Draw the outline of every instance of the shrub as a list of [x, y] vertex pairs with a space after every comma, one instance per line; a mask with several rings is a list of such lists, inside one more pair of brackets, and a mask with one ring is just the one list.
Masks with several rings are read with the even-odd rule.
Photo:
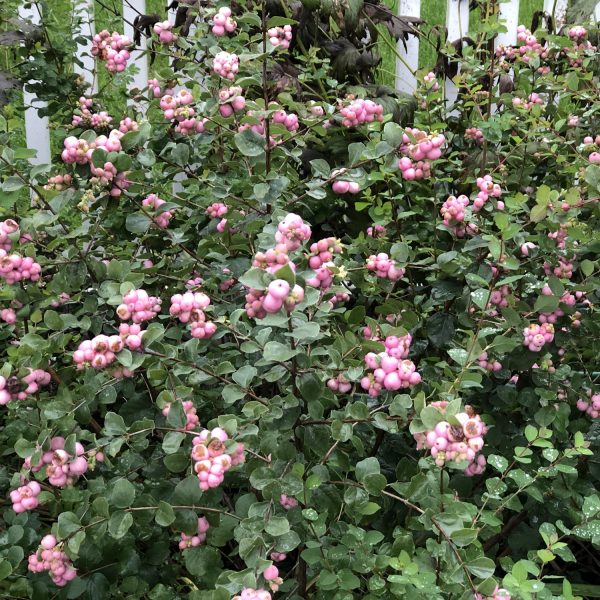
[[[445, 105], [443, 77], [421, 72], [413, 109], [384, 90], [344, 83], [339, 64], [301, 36], [322, 17], [335, 32], [353, 12], [314, 13], [310, 23], [241, 3], [229, 10], [206, 7], [192, 32], [144, 16], [154, 53], [174, 56], [123, 113], [115, 113], [112, 91], [87, 98], [80, 80], [64, 74], [67, 96], [59, 101], [61, 49], [39, 48], [34, 60], [46, 66], [50, 110], [61, 120], [59, 149], [51, 165], [30, 165], [31, 152], [1, 133], [0, 267], [4, 342], [0, 381], [3, 520], [6, 530], [0, 538], [0, 590], [9, 598], [287, 598], [573, 598], [589, 587], [600, 530], [597, 464], [600, 348], [598, 235], [600, 182], [596, 50], [582, 26], [554, 35], [518, 28], [518, 47], [493, 49], [486, 43], [501, 27], [492, 13], [483, 23], [474, 47], [440, 61], [460, 64], [460, 96], [453, 109]], [[115, 88], [129, 82], [130, 40], [106, 30], [95, 37], [94, 54]]]

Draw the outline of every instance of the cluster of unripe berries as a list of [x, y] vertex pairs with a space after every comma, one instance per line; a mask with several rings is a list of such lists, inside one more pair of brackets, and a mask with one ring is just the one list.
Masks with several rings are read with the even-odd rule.
[[71, 186], [73, 182], [73, 177], [69, 174], [60, 174], [48, 178], [47, 182], [44, 186], [44, 189], [49, 190], [63, 191]]
[[527, 98], [527, 100], [518, 97], [512, 98], [512, 103], [514, 107], [521, 107], [529, 112], [534, 105], [543, 105], [543, 100], [541, 96], [536, 92], [532, 92]]
[[189, 325], [190, 330], [192, 337], [202, 339], [210, 338], [216, 331], [216, 325], [212, 322], [206, 320], [206, 316], [204, 311], [210, 304], [210, 299], [206, 294], [199, 292], [186, 291], [182, 294], [176, 294], [171, 297], [171, 305], [169, 311], [171, 315], [177, 317], [179, 321]]
[[352, 388], [352, 384], [345, 378], [345, 376], [341, 374], [334, 378], [331, 378], [327, 381], [327, 385], [330, 390], [334, 392], [338, 392], [344, 394], [349, 393]]
[[190, 135], [194, 133], [203, 133], [205, 127], [206, 119], [200, 119], [195, 116], [195, 110], [191, 105], [194, 101], [193, 95], [188, 90], [181, 90], [174, 95], [167, 94], [162, 96], [159, 103], [160, 107], [163, 111], [165, 120], [176, 122], [175, 131], [184, 135]]
[[93, 106], [93, 99], [82, 96], [79, 99], [79, 114], [74, 114], [72, 120], [72, 125], [74, 126], [87, 125], [93, 128], [108, 127], [112, 121], [112, 118], [107, 111], [101, 111], [97, 113], [93, 113], [91, 109]]
[[111, 72], [121, 72], [125, 70], [128, 61], [130, 57], [129, 49], [132, 44], [131, 40], [126, 36], [114, 31], [111, 35], [106, 29], [93, 36], [91, 52], [93, 56], [97, 57], [101, 60], [106, 61], [106, 68]]
[[14, 376], [6, 378], [0, 375], [0, 405], [5, 405], [12, 401], [21, 401], [38, 392], [39, 388], [50, 383], [51, 377], [49, 373], [41, 369], [30, 369], [28, 374], [21, 378]]
[[370, 352], [365, 355], [364, 359], [366, 367], [374, 371], [364, 376], [361, 380], [361, 387], [372, 397], [378, 396], [382, 390], [395, 391], [416, 385], [421, 382], [421, 376], [416, 370], [414, 363], [407, 358], [412, 338], [408, 336], [400, 337], [390, 336], [384, 341], [385, 351], [377, 354]]
[[214, 73], [225, 79], [234, 80], [239, 70], [239, 57], [235, 54], [224, 51], [220, 51], [213, 59], [213, 69]]
[[574, 266], [572, 262], [566, 258], [562, 257], [558, 257], [558, 265], [553, 267], [548, 261], [545, 261], [543, 266], [544, 270], [547, 275], [551, 275], [552, 274], [559, 278], [570, 279], [573, 274], [573, 270]]
[[243, 95], [243, 89], [239, 86], [232, 86], [230, 87], [224, 88], [219, 91], [219, 111], [221, 115], [226, 118], [231, 116], [235, 112], [239, 112], [244, 110], [246, 103], [245, 99]]
[[30, 572], [38, 573], [48, 571], [54, 584], [60, 587], [64, 586], [75, 578], [77, 574], [76, 570], [67, 554], [61, 550], [61, 546], [53, 535], [46, 535], [41, 541], [40, 545], [36, 552], [28, 557], [28, 568]]
[[172, 32], [173, 25], [167, 20], [160, 22], [156, 23], [153, 28], [154, 33], [158, 35], [158, 41], [162, 44], [170, 44], [176, 41], [177, 37], [175, 33]]
[[150, 320], [155, 317], [160, 311], [162, 301], [159, 297], [150, 296], [144, 289], [133, 289], [123, 296], [122, 302], [116, 309], [117, 316], [122, 320], [130, 320], [138, 324]]
[[383, 120], [383, 106], [376, 103], [369, 99], [353, 99], [350, 104], [341, 108], [339, 112], [342, 117], [341, 124], [345, 127], [352, 127], [360, 125], [364, 123], [369, 123]]
[[221, 37], [228, 33], [233, 33], [237, 27], [237, 23], [232, 17], [232, 10], [228, 7], [221, 7], [212, 19], [212, 33], [217, 37]]
[[[473, 211], [478, 212], [482, 209], [484, 205], [489, 199], [491, 197], [499, 198], [502, 194], [502, 190], [499, 184], [494, 183], [490, 175], [485, 175], [482, 177], [478, 177], [476, 183], [479, 191], [473, 203]], [[504, 209], [504, 204], [502, 201], [498, 201], [497, 205], [500, 210]]]
[[417, 180], [430, 177], [431, 171], [431, 161], [439, 159], [442, 155], [442, 147], [445, 142], [445, 138], [443, 134], [430, 134], [416, 128], [406, 128], [403, 137], [403, 142], [398, 150], [404, 155], [398, 160], [398, 166], [402, 173], [403, 180]]
[[347, 171], [344, 169], [336, 169], [331, 172], [331, 178], [336, 178], [332, 184], [332, 191], [337, 194], [342, 195], [348, 193], [352, 194], [356, 194], [360, 193], [360, 183], [353, 181], [349, 181], [337, 178], [339, 176]]
[[600, 394], [592, 394], [592, 390], [587, 390], [587, 399], [578, 398], [577, 404], [577, 408], [581, 411], [593, 418], [596, 419], [600, 417]]
[[282, 48], [283, 49], [288, 49], [290, 45], [292, 38], [292, 28], [289, 24], [287, 25], [274, 27], [267, 30], [267, 36], [270, 42], [273, 46]]
[[550, 323], [542, 323], [541, 325], [535, 324], [531, 324], [527, 327], [523, 329], [523, 345], [533, 352], [539, 352], [546, 343], [551, 343], [554, 338], [554, 326]]
[[480, 144], [485, 140], [483, 132], [479, 128], [471, 127], [466, 129], [464, 135], [465, 139], [473, 140], [475, 143]]
[[198, 547], [206, 540], [207, 532], [210, 527], [209, 523], [205, 517], [199, 517], [197, 524], [197, 533], [194, 535], [188, 535], [182, 532], [180, 537], [179, 548], [182, 550], [193, 547]]
[[217, 225], [217, 229], [220, 233], [224, 232], [227, 224], [228, 220], [222, 217], [228, 213], [228, 208], [225, 204], [221, 203], [213, 203], [205, 210], [205, 214], [211, 218], [216, 219], [221, 219]]
[[119, 123], [119, 131], [124, 134], [133, 131], [138, 131], [139, 127], [139, 123], [130, 117], [124, 117]]
[[366, 262], [366, 267], [369, 271], [373, 271], [378, 278], [389, 279], [392, 281], [396, 281], [403, 277], [405, 273], [405, 268], [397, 267], [395, 260], [391, 259], [386, 253], [381, 253], [369, 256]]
[[[454, 418], [459, 424], [453, 425], [446, 421], [441, 421], [431, 430], [414, 434], [418, 449], [428, 448], [438, 467], [442, 467], [446, 464], [452, 462], [459, 463], [467, 460], [468, 464], [464, 471], [466, 475], [471, 476], [482, 473], [485, 469], [486, 461], [484, 456], [480, 452], [484, 445], [483, 438], [487, 431], [487, 427], [479, 415], [475, 414], [471, 406], [466, 406], [464, 412], [457, 413]], [[438, 401], [431, 404], [444, 414], [448, 403], [444, 401]]]
[[18, 514], [26, 511], [36, 509], [39, 505], [39, 501], [38, 496], [41, 491], [41, 487], [37, 481], [33, 481], [25, 484], [10, 492], [10, 497], [12, 504], [12, 509]]
[[[173, 211], [168, 210], [152, 216], [153, 222], [161, 229], [167, 229], [170, 221], [173, 215]], [[151, 194], [142, 200], [142, 205], [154, 211], [156, 211], [166, 202], [161, 199], [155, 194]]]
[[[30, 469], [34, 472], [38, 472], [45, 467], [45, 473], [48, 478], [48, 482], [55, 487], [63, 488], [68, 485], [72, 485], [76, 480], [88, 470], [88, 463], [84, 455], [86, 451], [80, 442], [75, 442], [75, 455], [73, 456], [64, 449], [65, 441], [63, 437], [58, 436], [52, 438], [50, 442], [50, 449], [42, 454], [40, 461], [36, 464], [32, 466], [30, 457], [26, 458], [24, 464], [24, 468]], [[102, 460], [104, 456], [100, 453], [95, 454], [96, 460]]]
[[280, 499], [280, 505], [286, 510], [290, 510], [297, 507], [299, 503], [298, 502], [295, 498], [288, 496], [284, 494], [281, 494]]
[[[183, 401], [182, 404], [183, 409], [186, 416], [186, 424], [181, 431], [193, 431], [199, 424], [199, 418], [197, 415], [196, 409], [192, 401]], [[171, 409], [171, 404], [167, 403], [162, 409], [162, 414], [167, 418], [169, 414]]]
[[263, 577], [268, 584], [269, 588], [274, 592], [278, 591], [279, 587], [283, 583], [283, 579], [279, 575], [279, 570], [275, 565], [271, 565], [263, 571]]
[[226, 453], [225, 443], [229, 438], [226, 432], [222, 429], [217, 427], [210, 431], [205, 429], [198, 436], [194, 437], [191, 455], [194, 465], [194, 470], [198, 477], [200, 489], [204, 491], [217, 487], [223, 482], [225, 473], [231, 468], [244, 462], [244, 445], [238, 442], [232, 454]]

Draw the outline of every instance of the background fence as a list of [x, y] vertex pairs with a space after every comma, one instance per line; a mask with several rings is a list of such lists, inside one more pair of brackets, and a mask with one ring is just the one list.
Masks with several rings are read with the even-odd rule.
[[[104, 28], [115, 29], [133, 38], [133, 21], [137, 15], [156, 12], [174, 22], [175, 13], [166, 9], [171, 0], [79, 0], [56, 0], [56, 6], [61, 5], [63, 11], [83, 16], [79, 33], [87, 37]], [[400, 15], [422, 17], [425, 31], [435, 25], [446, 25], [448, 32], [448, 38], [451, 42], [464, 36], [480, 21], [477, 12], [469, 10], [469, 0], [388, 0], [394, 11]], [[415, 70], [434, 66], [435, 53], [430, 44], [412, 35], [406, 47], [399, 41], [396, 53], [382, 43], [383, 61], [380, 76], [382, 82], [407, 92], [413, 91], [416, 85]], [[530, 25], [533, 12], [542, 9], [553, 15], [558, 29], [564, 21], [568, 0], [509, 0], [501, 4], [501, 14], [508, 31], [497, 37], [496, 44], [516, 44], [516, 28], [519, 23]], [[51, 129], [47, 117], [40, 117], [37, 110], [41, 105], [31, 93], [24, 92], [25, 117], [24, 128], [28, 147], [37, 151], [36, 163], [49, 163], [51, 154]], [[88, 45], [77, 47], [77, 53], [84, 66], [74, 65], [74, 69], [96, 90], [103, 84], [101, 72], [97, 71]], [[145, 41], [141, 48], [134, 51], [130, 62], [136, 65], [133, 84], [140, 89], [145, 88], [152, 70], [144, 53]], [[39, 24], [41, 17], [39, 6], [34, 2], [30, 8], [20, 7], [19, 12], [21, 17]], [[446, 82], [446, 95], [450, 102], [455, 95], [455, 90], [452, 82]], [[600, 1], [596, 8], [596, 20], [600, 21]]]

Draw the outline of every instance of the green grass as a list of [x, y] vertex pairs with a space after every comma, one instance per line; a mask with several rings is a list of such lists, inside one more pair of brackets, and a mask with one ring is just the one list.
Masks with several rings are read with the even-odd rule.
[[[447, 0], [421, 0], [421, 17], [423, 21], [422, 30], [424, 37], [428, 35], [432, 27], [445, 25], [446, 16]], [[395, 87], [395, 75], [396, 55], [388, 45], [381, 42], [379, 51], [382, 57], [381, 67], [378, 72], [377, 81], [391, 87]], [[430, 69], [435, 65], [436, 59], [435, 47], [425, 39], [421, 39], [419, 50], [419, 69]], [[533, 13], [543, 7], [543, 0], [520, 0], [519, 23], [530, 26]], [[398, 0], [385, 0], [386, 5], [396, 13]], [[474, 10], [470, 16], [470, 23], [479, 23], [479, 16]], [[389, 37], [387, 31], [383, 31], [381, 34]]]

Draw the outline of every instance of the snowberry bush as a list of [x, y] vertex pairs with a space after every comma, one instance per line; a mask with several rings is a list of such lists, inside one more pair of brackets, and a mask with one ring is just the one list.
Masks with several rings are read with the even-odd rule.
[[[474, 47], [457, 56], [445, 44], [439, 65], [460, 63], [457, 103], [446, 104], [443, 71], [419, 73], [414, 99], [370, 84], [368, 73], [343, 73], [331, 42], [321, 39], [318, 24], [335, 36], [351, 22], [372, 23], [374, 4], [351, 3], [358, 13], [315, 2], [259, 4], [243, 2], [226, 5], [183, 3], [175, 27], [161, 16], [144, 16], [150, 49], [159, 64], [144, 90], [132, 88], [133, 42], [111, 28], [86, 41], [106, 84], [96, 96], [62, 64], [65, 40], [18, 50], [36, 60], [56, 127], [52, 164], [35, 165], [16, 135], [0, 132], [0, 416], [1, 486], [0, 595], [6, 598], [255, 600], [298, 599], [571, 599], [593, 593], [600, 535], [600, 470], [594, 455], [600, 444], [600, 141], [596, 33], [592, 27], [568, 26], [558, 35], [520, 26], [515, 48], [487, 43], [502, 27], [494, 10], [484, 10]], [[30, 63], [23, 61], [22, 77], [31, 77]]]

